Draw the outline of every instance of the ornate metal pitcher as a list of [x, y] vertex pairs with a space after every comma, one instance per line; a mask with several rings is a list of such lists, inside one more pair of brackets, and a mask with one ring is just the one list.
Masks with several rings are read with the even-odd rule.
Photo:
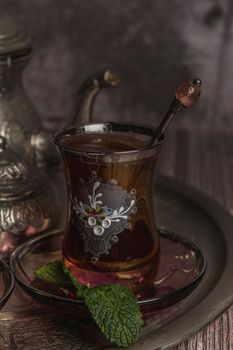
[[48, 228], [58, 220], [57, 215], [60, 208], [60, 203], [53, 185], [42, 171], [31, 165], [30, 166], [19, 156], [8, 147], [5, 138], [0, 135], [0, 257], [7, 257], [15, 247], [29, 237]]
[[[51, 141], [52, 137], [51, 132], [43, 128], [40, 118], [33, 105], [29, 100], [23, 87], [22, 80], [22, 76], [23, 70], [29, 61], [32, 49], [31, 38], [22, 31], [14, 20], [8, 16], [5, 15], [0, 17], [0, 135], [5, 137], [10, 148], [16, 152], [30, 163], [42, 167], [59, 162], [55, 148]], [[87, 79], [81, 87], [78, 93], [74, 116], [67, 124], [75, 124], [90, 121], [90, 116], [94, 100], [100, 89], [104, 87], [117, 85], [118, 81], [109, 71], [103, 71]]]

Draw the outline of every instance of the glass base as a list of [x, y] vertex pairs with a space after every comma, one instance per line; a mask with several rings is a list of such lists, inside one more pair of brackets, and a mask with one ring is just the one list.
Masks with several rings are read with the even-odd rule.
[[108, 284], [116, 284], [118, 283], [124, 285], [129, 288], [136, 292], [148, 285], [152, 285], [154, 278], [156, 274], [156, 267], [158, 264], [158, 254], [150, 263], [139, 267], [135, 269], [124, 271], [104, 272], [100, 272], [96, 271], [83, 269], [70, 262], [69, 260], [64, 258], [63, 261], [64, 265], [69, 269], [79, 282], [80, 284], [85, 285], [89, 287], [95, 287], [99, 285]]

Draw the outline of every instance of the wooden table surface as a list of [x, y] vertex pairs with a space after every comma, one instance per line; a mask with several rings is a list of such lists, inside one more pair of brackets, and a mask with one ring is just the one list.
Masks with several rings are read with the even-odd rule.
[[[172, 130], [168, 136], [166, 143], [163, 148], [161, 155], [159, 167], [159, 172], [176, 178], [184, 183], [192, 186], [210, 196], [223, 205], [233, 214], [233, 132], [225, 130], [200, 131], [190, 130]], [[220, 317], [204, 329], [171, 350], [233, 350], [233, 305]]]

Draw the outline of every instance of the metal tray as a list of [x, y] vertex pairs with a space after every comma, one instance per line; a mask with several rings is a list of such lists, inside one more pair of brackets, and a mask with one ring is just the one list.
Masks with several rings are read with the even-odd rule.
[[[233, 218], [225, 209], [201, 193], [167, 178], [162, 177], [157, 180], [155, 192], [156, 196], [158, 225], [162, 228], [173, 231], [197, 244], [206, 257], [208, 266], [206, 274], [195, 291], [182, 301], [170, 307], [155, 313], [147, 318], [138, 343], [130, 348], [134, 350], [145, 350], [166, 349], [180, 342], [206, 325], [214, 319], [228, 307], [233, 301], [233, 282], [232, 278], [233, 266], [233, 256], [231, 252], [233, 245]], [[115, 349], [112, 345], [106, 342], [97, 329], [89, 324], [69, 316], [57, 313], [48, 308], [36, 304], [17, 287], [7, 305], [0, 313], [0, 349], [46, 350]]]

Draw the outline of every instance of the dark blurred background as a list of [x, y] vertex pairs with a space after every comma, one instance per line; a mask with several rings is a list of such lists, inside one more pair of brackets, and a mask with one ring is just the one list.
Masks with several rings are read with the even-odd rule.
[[179, 82], [185, 79], [201, 78], [203, 82], [203, 93], [200, 102], [192, 111], [187, 111], [185, 116], [177, 119], [172, 127], [226, 129], [233, 126], [232, 112], [233, 108], [233, 83], [231, 74], [233, 57], [233, 0], [200, 0], [192, 1], [172, 0], [168, 1], [158, 0], [145, 0], [141, 1], [129, 0], [88, 0], [33, 0], [0, 0], [0, 11], [12, 14], [33, 38], [33, 56], [25, 71], [24, 80], [28, 94], [45, 122], [51, 117], [55, 116], [67, 121], [70, 117], [78, 87], [87, 76], [101, 69], [108, 67], [121, 76], [122, 84], [115, 90], [106, 90], [99, 96], [95, 111], [95, 120], [130, 120], [156, 125], [167, 108], [175, 88]]

